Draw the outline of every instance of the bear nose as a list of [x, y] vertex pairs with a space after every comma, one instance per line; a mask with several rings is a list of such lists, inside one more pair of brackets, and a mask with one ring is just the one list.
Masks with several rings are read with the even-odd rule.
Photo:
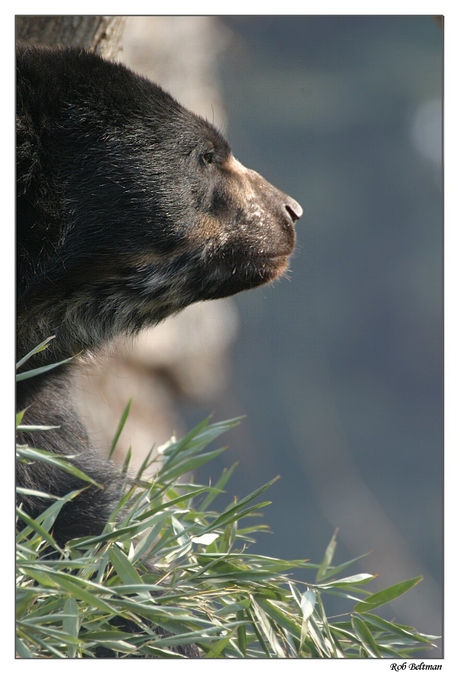
[[303, 210], [300, 204], [295, 200], [287, 196], [284, 206], [289, 216], [293, 223], [294, 223], [301, 218], [303, 214]]

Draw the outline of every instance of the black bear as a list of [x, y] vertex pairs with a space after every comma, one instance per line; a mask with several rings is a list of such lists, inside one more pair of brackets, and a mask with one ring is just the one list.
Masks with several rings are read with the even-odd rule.
[[[23, 443], [75, 457], [71, 460], [105, 488], [89, 488], [62, 509], [53, 533], [60, 544], [74, 537], [100, 533], [118, 497], [119, 471], [93, 451], [87, 434], [72, 407], [69, 386], [72, 371], [86, 354], [93, 353], [120, 333], [131, 334], [157, 322], [197, 301], [227, 296], [276, 279], [286, 271], [295, 240], [294, 223], [303, 215], [299, 203], [235, 160], [227, 142], [211, 124], [188, 111], [156, 85], [123, 67], [82, 50], [20, 47], [17, 56], [17, 264], [17, 352], [20, 357], [53, 334], [51, 346], [27, 363], [27, 369], [75, 357], [71, 363], [17, 384], [17, 406], [26, 410], [25, 423], [56, 425], [57, 430], [28, 433]], [[62, 496], [83, 486], [79, 480], [58, 470], [21, 463], [16, 471], [21, 486]], [[21, 497], [24, 511], [35, 517], [45, 505], [35, 496]]]

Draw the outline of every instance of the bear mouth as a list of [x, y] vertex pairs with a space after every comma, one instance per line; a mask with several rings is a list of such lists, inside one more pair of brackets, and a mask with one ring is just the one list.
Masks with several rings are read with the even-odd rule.
[[276, 254], [266, 257], [266, 263], [263, 262], [261, 267], [263, 274], [263, 279], [260, 283], [266, 283], [280, 278], [289, 270], [290, 253], [288, 254]]
[[241, 283], [241, 289], [250, 288], [274, 281], [280, 278], [288, 271], [290, 258], [295, 248], [296, 236], [294, 228], [289, 226], [289, 231], [285, 232], [281, 242], [273, 241], [261, 247], [254, 247], [251, 252], [250, 247], [242, 248], [223, 259], [224, 265], [222, 271], [223, 275], [233, 279], [237, 277]]
[[282, 244], [273, 249], [262, 250], [255, 255], [253, 260], [255, 266], [259, 266], [263, 269], [267, 266], [273, 269], [273, 272], [276, 277], [283, 273], [295, 248], [296, 240], [296, 234], [294, 229], [292, 226], [286, 225], [285, 230], [285, 236]]
[[231, 274], [225, 273], [226, 279], [222, 284], [223, 288], [227, 290], [229, 296], [238, 292], [273, 282], [285, 275], [289, 268], [290, 255], [291, 251], [287, 253], [283, 252], [267, 253], [262, 256], [247, 257], [244, 261], [239, 260], [232, 269]]

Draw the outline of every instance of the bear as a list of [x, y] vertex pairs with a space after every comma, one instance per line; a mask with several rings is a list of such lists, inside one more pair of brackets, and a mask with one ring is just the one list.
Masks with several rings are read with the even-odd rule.
[[[119, 64], [78, 48], [52, 48], [22, 45], [17, 48], [17, 357], [21, 357], [52, 335], [49, 348], [33, 356], [24, 366], [25, 370], [65, 361], [62, 365], [17, 383], [17, 409], [26, 410], [24, 424], [57, 427], [46, 431], [36, 430], [20, 436], [20, 442], [73, 458], [72, 462], [104, 488], [92, 486], [64, 506], [54, 524], [53, 535], [60, 546], [72, 538], [100, 534], [120, 495], [120, 470], [97, 453], [72, 404], [71, 385], [72, 371], [119, 335], [132, 335], [198, 301], [227, 297], [278, 279], [286, 272], [295, 244], [295, 224], [303, 214], [300, 204], [235, 159], [227, 141], [211, 123], [189, 111], [157, 85]], [[63, 496], [84, 486], [80, 479], [51, 466], [18, 463], [17, 483], [28, 490]], [[21, 508], [31, 517], [39, 515], [47, 502], [32, 493], [21, 495]]]

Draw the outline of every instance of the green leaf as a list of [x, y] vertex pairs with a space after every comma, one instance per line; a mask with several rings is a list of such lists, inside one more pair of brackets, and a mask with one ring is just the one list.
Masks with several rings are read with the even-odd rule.
[[237, 620], [241, 622], [241, 625], [237, 629], [237, 633], [238, 645], [243, 657], [245, 657], [247, 653], [247, 642], [246, 625], [242, 622], [244, 622], [246, 613], [244, 609], [237, 609], [236, 616]]
[[86, 603], [89, 607], [93, 607], [109, 613], [112, 615], [117, 613], [115, 609], [108, 603], [101, 599], [94, 591], [98, 586], [90, 582], [81, 580], [59, 572], [51, 572], [51, 570], [43, 571], [36, 569], [29, 569], [29, 574], [46, 585], [50, 585], [56, 588], [64, 589], [70, 595]]
[[130, 409], [132, 402], [130, 398], [121, 416], [119, 423], [112, 441], [111, 446], [109, 452], [109, 459], [112, 458], [115, 449], [120, 436], [125, 425], [127, 419], [129, 415]]
[[130, 562], [125, 554], [116, 545], [109, 548], [109, 558], [118, 576], [124, 584], [135, 584], [142, 585], [142, 578], [135, 568]]
[[[213, 459], [221, 450], [209, 452], [205, 446], [237, 421], [212, 425], [205, 421], [180, 441], [173, 441], [164, 450], [166, 469], [159, 468], [154, 479], [143, 480], [141, 471], [133, 483], [121, 476], [122, 495], [102, 534], [68, 541], [64, 550], [57, 549], [50, 532], [59, 509], [79, 491], [52, 502], [36, 520], [20, 512], [25, 526], [17, 535], [17, 653], [21, 658], [94, 658], [98, 647], [112, 649], [117, 657], [139, 657], [182, 658], [172, 648], [194, 642], [201, 648], [203, 658], [249, 659], [290, 657], [299, 658], [410, 658], [433, 645], [431, 636], [423, 636], [411, 628], [383, 620], [367, 610], [395, 598], [417, 582], [419, 578], [371, 595], [364, 587], [375, 575], [360, 573], [337, 579], [344, 569], [358, 560], [331, 566], [336, 544], [335, 532], [320, 566], [305, 560], [284, 560], [250, 553], [247, 546], [254, 534], [267, 529], [265, 524], [241, 524], [243, 518], [254, 517], [269, 503], [256, 500], [274, 481], [240, 499], [233, 500], [224, 510], [208, 511], [217, 494], [221, 494], [234, 470], [223, 473], [213, 487], [196, 483], [189, 475], [184, 482], [181, 471]], [[350, 617], [350, 605], [366, 610], [346, 620], [328, 620], [322, 599], [327, 595], [338, 596], [345, 605], [343, 616]], [[19, 445], [18, 456], [24, 463], [61, 461], [65, 471], [69, 460]], [[294, 582], [289, 575], [294, 567], [306, 571], [317, 583]], [[130, 621], [132, 631], [124, 632], [112, 625], [114, 616]], [[36, 494], [40, 499], [53, 499], [52, 495]], [[152, 559], [155, 565], [144, 565], [145, 559]], [[219, 537], [209, 544], [208, 534]], [[53, 556], [40, 556], [51, 549]]]
[[25, 380], [37, 376], [54, 369], [73, 360], [73, 356], [69, 358], [64, 360], [60, 362], [51, 364], [20, 373], [16, 374], [16, 380], [17, 382]]
[[102, 489], [104, 488], [90, 477], [71, 463], [67, 457], [65, 459], [53, 452], [22, 446], [16, 450], [19, 460], [40, 461], [55, 466], [70, 474], [75, 476], [86, 482], [97, 486]]
[[[269, 488], [281, 477], [278, 476], [247, 496], [226, 509], [223, 513], [214, 520], [210, 529], [214, 529], [232, 520], [239, 518], [243, 512], [242, 507], [247, 504]], [[263, 506], [259, 505], [258, 507], [253, 507], [253, 509]], [[269, 502], [265, 503], [269, 505]]]
[[208, 496], [203, 501], [201, 505], [201, 510], [203, 511], [209, 508], [210, 505], [217, 495], [223, 492], [224, 488], [228, 481], [231, 477], [238, 463], [234, 463], [230, 469], [224, 469], [220, 477], [216, 483], [210, 491]]
[[131, 558], [133, 563], [135, 563], [139, 560], [141, 560], [151, 553], [151, 550], [155, 544], [162, 529], [165, 521], [169, 518], [168, 512], [158, 513], [152, 524], [147, 530], [146, 534], [139, 540], [135, 546], [133, 554]]
[[251, 608], [247, 609], [246, 613], [249, 618], [251, 624], [251, 628], [253, 629], [259, 643], [263, 651], [264, 655], [270, 658], [271, 656], [270, 652], [264, 639], [263, 634], [260, 628], [259, 623], [256, 619], [252, 610], [254, 609], [251, 602]]
[[330, 645], [325, 635], [324, 635], [313, 614], [308, 621], [309, 635], [315, 646], [318, 652], [318, 656], [330, 658], [334, 655], [334, 651], [332, 645]]
[[363, 618], [367, 624], [371, 623], [376, 627], [388, 633], [392, 633], [397, 636], [414, 641], [429, 644], [434, 640], [439, 638], [441, 636], [430, 636], [417, 633], [414, 629], [394, 622], [390, 622], [376, 615], [370, 614], [366, 614]]
[[56, 337], [54, 336], [50, 336], [34, 348], [27, 354], [17, 362], [16, 367], [18, 369], [25, 363], [34, 355], [48, 348], [50, 341]]
[[[49, 533], [47, 527], [43, 527], [38, 521], [31, 518], [19, 508], [17, 508], [16, 513], [20, 520], [24, 523], [29, 526], [30, 530], [36, 533], [54, 549], [59, 551], [60, 549], [54, 539]], [[19, 533], [18, 537], [20, 541], [27, 533], [23, 531]]]
[[26, 411], [26, 409], [19, 411], [16, 414], [16, 428], [18, 428], [21, 424], [23, 418]]
[[240, 626], [236, 629], [230, 632], [223, 638], [217, 641], [206, 654], [205, 657], [207, 659], [219, 657], [222, 652], [228, 644], [235, 634], [235, 632], [245, 627]]
[[318, 569], [316, 577], [316, 581], [319, 581], [324, 578], [328, 569], [331, 564], [336, 549], [337, 543], [337, 536], [338, 530], [336, 529], [326, 549], [325, 554], [321, 563]]
[[340, 645], [339, 641], [335, 638], [333, 633], [332, 626], [329, 622], [327, 618], [323, 602], [322, 601], [320, 593], [317, 593], [317, 598], [319, 611], [322, 622], [324, 632], [330, 645], [331, 645], [333, 658], [344, 658], [344, 653]]
[[161, 479], [167, 481], [177, 478], [187, 473], [192, 472], [204, 464], [216, 458], [224, 452], [226, 448], [221, 448], [214, 451], [203, 453], [198, 456], [193, 455], [192, 457], [184, 456], [181, 460], [176, 462], [167, 469], [166, 468], [161, 471]]
[[423, 580], [422, 575], [417, 577], [403, 582], [401, 582], [367, 597], [365, 601], [358, 602], [353, 609], [354, 612], [361, 613], [372, 611], [376, 608], [394, 600], [408, 591]]
[[22, 659], [30, 659], [34, 658], [34, 654], [27, 648], [23, 641], [18, 637], [16, 637], [16, 655]]
[[330, 567], [322, 574], [321, 579], [323, 583], [330, 577], [335, 576], [339, 574], [349, 567], [360, 561], [368, 556], [368, 554], [364, 554], [339, 565]]
[[[259, 621], [260, 627], [272, 649], [275, 655], [279, 658], [285, 658], [286, 654], [279, 641], [275, 631], [269, 618], [269, 613], [265, 611], [267, 608], [265, 601], [253, 601], [253, 610]], [[268, 607], [269, 610], [274, 608]]]
[[316, 602], [316, 596], [313, 590], [306, 590], [302, 595], [300, 606], [302, 614], [303, 621], [306, 621], [310, 616], [313, 613]]
[[365, 650], [371, 657], [376, 658], [380, 658], [381, 656], [379, 649], [373, 637], [371, 632], [365, 622], [358, 617], [353, 616], [351, 620], [352, 621], [352, 625], [362, 645]]
[[196, 454], [223, 433], [233, 427], [239, 424], [242, 418], [241, 417], [219, 423], [209, 425], [209, 418], [199, 424], [181, 440], [171, 444], [163, 451], [164, 463], [159, 472], [159, 477], [164, 480], [165, 473], [170, 471], [173, 466], [177, 463], [177, 458], [179, 454], [186, 452], [190, 454]]
[[[78, 607], [74, 598], [68, 598], [65, 604], [64, 609], [65, 615], [63, 619], [63, 632], [71, 636], [76, 640], [78, 639], [79, 627], [79, 622]], [[75, 658], [77, 650], [77, 644], [69, 644], [68, 658]]]
[[16, 431], [24, 433], [25, 432], [46, 431], [55, 429], [59, 429], [61, 427], [57, 426], [33, 425], [23, 425], [19, 424], [16, 429]]
[[363, 585], [368, 583], [372, 580], [376, 578], [376, 575], [369, 574], [365, 573], [360, 573], [352, 576], [343, 578], [341, 579], [328, 581], [321, 584], [317, 584], [317, 588], [327, 588], [336, 586], [359, 585]]
[[300, 626], [293, 620], [291, 616], [278, 605], [271, 601], [262, 597], [258, 594], [256, 597], [257, 604], [275, 623], [284, 628], [291, 634], [298, 638], [300, 637]]

